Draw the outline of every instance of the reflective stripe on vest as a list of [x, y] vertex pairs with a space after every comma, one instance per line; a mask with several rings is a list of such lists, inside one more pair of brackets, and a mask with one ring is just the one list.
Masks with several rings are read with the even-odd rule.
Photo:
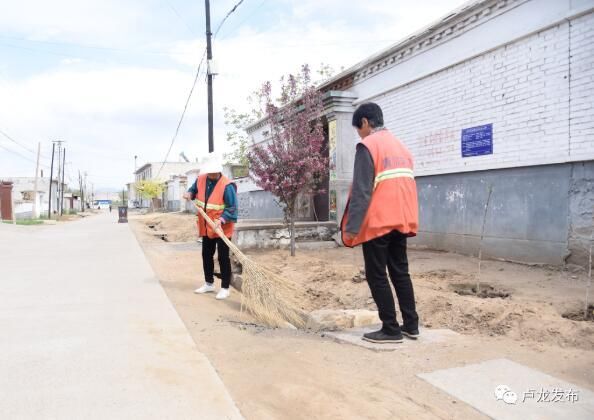
[[341, 224], [342, 239], [345, 245], [351, 247], [364, 243], [385, 235], [393, 231], [397, 231], [409, 237], [415, 236], [418, 230], [418, 202], [417, 191], [413, 169], [414, 164], [412, 155], [404, 145], [387, 130], [380, 130], [366, 137], [360, 144], [368, 150], [374, 164], [375, 175], [374, 186], [367, 210], [357, 234], [345, 235], [349, 217], [350, 193]]
[[[208, 203], [207, 205], [206, 203], [206, 210], [223, 210], [227, 207], [223, 204], [224, 205], [220, 205], [212, 204]], [[205, 208], [205, 204], [203, 201], [196, 199], [195, 201], [198, 206], [202, 208]]]
[[374, 190], [380, 182], [390, 179], [405, 177], [409, 178], [414, 179], [414, 174], [412, 169], [404, 168], [400, 168], [396, 169], [393, 169], [381, 172], [375, 177]]
[[[224, 202], [224, 196], [227, 185], [234, 185], [222, 174], [214, 186], [209, 197], [206, 199], [206, 192], [208, 180], [207, 175], [203, 174], [198, 177], [197, 184], [198, 193], [195, 200], [196, 204], [205, 210], [208, 217], [214, 221], [222, 217], [224, 212], [227, 207]], [[218, 234], [214, 231], [202, 216], [198, 213], [198, 222], [199, 234], [203, 237], [207, 236], [212, 239], [217, 238]], [[224, 233], [228, 238], [232, 237], [234, 229], [234, 222], [228, 221], [221, 226]]]

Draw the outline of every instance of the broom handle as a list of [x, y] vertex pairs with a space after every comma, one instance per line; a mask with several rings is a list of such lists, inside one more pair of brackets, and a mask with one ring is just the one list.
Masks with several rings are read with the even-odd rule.
[[[220, 228], [217, 229], [215, 224], [201, 207], [196, 204], [192, 199], [191, 201], [194, 206], [209, 225], [219, 236], [228, 246], [235, 255], [240, 263], [243, 264], [248, 263], [249, 259], [224, 233]], [[266, 272], [270, 274], [275, 275], [272, 271], [265, 267], [261, 266], [259, 268], [262, 272]]]
[[238, 258], [240, 262], [244, 261], [247, 257], [243, 254], [235, 244], [233, 244], [229, 238], [227, 238], [222, 229], [216, 227], [215, 223], [210, 218], [203, 209], [199, 206], [192, 200], [191, 201], [192, 203], [197, 210], [204, 219], [208, 224], [230, 248]]

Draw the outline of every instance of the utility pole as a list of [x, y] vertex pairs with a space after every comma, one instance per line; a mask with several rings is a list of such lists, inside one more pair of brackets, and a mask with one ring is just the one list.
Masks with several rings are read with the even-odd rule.
[[83, 179], [80, 170], [78, 171], [79, 183], [80, 196], [81, 206], [81, 212], [84, 212], [85, 208], [84, 207], [84, 196], [83, 183]]
[[62, 174], [63, 170], [62, 165], [62, 145], [63, 141], [53, 141], [54, 145], [58, 143], [58, 171], [57, 178], [58, 184], [56, 202], [56, 206], [57, 212], [60, 216], [62, 214], [61, 203], [62, 189], [61, 180], [63, 180]]
[[51, 163], [50, 176], [49, 187], [48, 216], [48, 220], [51, 219], [52, 196], [53, 171], [54, 165], [55, 145], [53, 142], [52, 147], [52, 156]]
[[57, 195], [56, 199], [57, 201], [56, 206], [57, 214], [59, 217], [60, 213], [60, 207], [61, 185], [61, 161], [62, 163], [61, 154], [61, 141], [58, 141], [58, 161], [57, 188]]
[[62, 183], [60, 205], [60, 215], [63, 215], [63, 210], [64, 204], [63, 199], [64, 201], [64, 185], [65, 165], [65, 160], [66, 150], [64, 147], [63, 154], [62, 174]]
[[38, 189], [38, 175], [39, 171], [40, 149], [40, 142], [38, 142], [38, 146], [37, 157], [35, 174], [34, 183], [34, 187], [33, 208], [33, 213], [32, 218], [37, 218], [37, 211]]
[[[88, 202], [88, 195], [87, 178], [87, 173], [85, 170], [84, 175], [84, 179], [83, 186], [85, 193], [86, 199]], [[85, 211], [87, 207], [87, 203], [85, 203]], [[90, 204], [89, 207], [90, 209]]]
[[212, 34], [211, 30], [210, 7], [210, 0], [205, 0], [206, 22], [207, 53], [207, 70], [208, 92], [208, 129], [209, 149], [209, 153], [213, 153], [214, 149], [213, 117], [213, 74], [211, 66], [212, 64], [212, 49], [211, 40]]

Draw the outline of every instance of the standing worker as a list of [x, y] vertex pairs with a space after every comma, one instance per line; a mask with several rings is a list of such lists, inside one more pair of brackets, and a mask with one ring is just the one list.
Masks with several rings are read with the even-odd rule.
[[[374, 343], [397, 343], [403, 341], [403, 335], [416, 340], [419, 336], [417, 315], [413, 288], [409, 273], [407, 255], [407, 237], [415, 236], [418, 228], [418, 206], [416, 185], [413, 173], [413, 157], [405, 146], [384, 127], [382, 109], [376, 103], [366, 103], [359, 106], [353, 116], [352, 123], [361, 138], [356, 150], [352, 189], [341, 224], [342, 237], [345, 245], [351, 248], [362, 243], [366, 277], [372, 296], [378, 308], [379, 316], [383, 324], [380, 330], [364, 334], [363, 339]], [[386, 272], [386, 267], [395, 289], [403, 319], [402, 328], [397, 322], [394, 300]]]
[[[196, 200], [196, 204], [204, 209], [209, 218], [214, 221], [216, 226], [221, 228], [227, 238], [232, 239], [234, 225], [237, 220], [237, 197], [235, 184], [222, 174], [222, 162], [211, 153], [201, 169], [201, 174], [194, 183], [184, 195], [185, 199]], [[199, 234], [202, 238], [202, 255], [205, 284], [194, 291], [199, 294], [214, 292], [214, 255], [217, 250], [222, 279], [221, 288], [216, 296], [218, 300], [226, 299], [230, 294], [229, 289], [232, 273], [228, 246], [210, 226], [199, 213], [197, 222]]]

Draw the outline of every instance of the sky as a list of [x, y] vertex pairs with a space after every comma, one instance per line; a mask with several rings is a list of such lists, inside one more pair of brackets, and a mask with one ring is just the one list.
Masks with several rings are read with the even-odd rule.
[[[205, 19], [204, 2], [195, 0], [0, 0], [0, 177], [34, 176], [37, 145], [41, 143], [41, 168], [48, 177], [53, 139], [63, 141], [66, 149], [66, 181], [76, 188], [79, 171], [86, 174], [97, 190], [119, 190], [133, 179], [134, 155], [139, 163], [164, 161], [205, 47]], [[247, 96], [268, 80], [276, 83], [282, 75], [297, 72], [303, 63], [317, 69], [323, 63], [338, 71], [352, 66], [371, 55], [386, 48], [461, 6], [466, 0], [244, 0], [224, 24], [213, 43], [213, 53], [219, 73], [214, 82], [215, 152], [227, 153], [223, 107], [248, 110]], [[192, 96], [188, 110], [168, 160], [178, 161], [182, 151], [192, 160], [203, 157], [208, 151], [206, 79], [201, 76]], [[238, 0], [210, 0], [213, 31]]]

